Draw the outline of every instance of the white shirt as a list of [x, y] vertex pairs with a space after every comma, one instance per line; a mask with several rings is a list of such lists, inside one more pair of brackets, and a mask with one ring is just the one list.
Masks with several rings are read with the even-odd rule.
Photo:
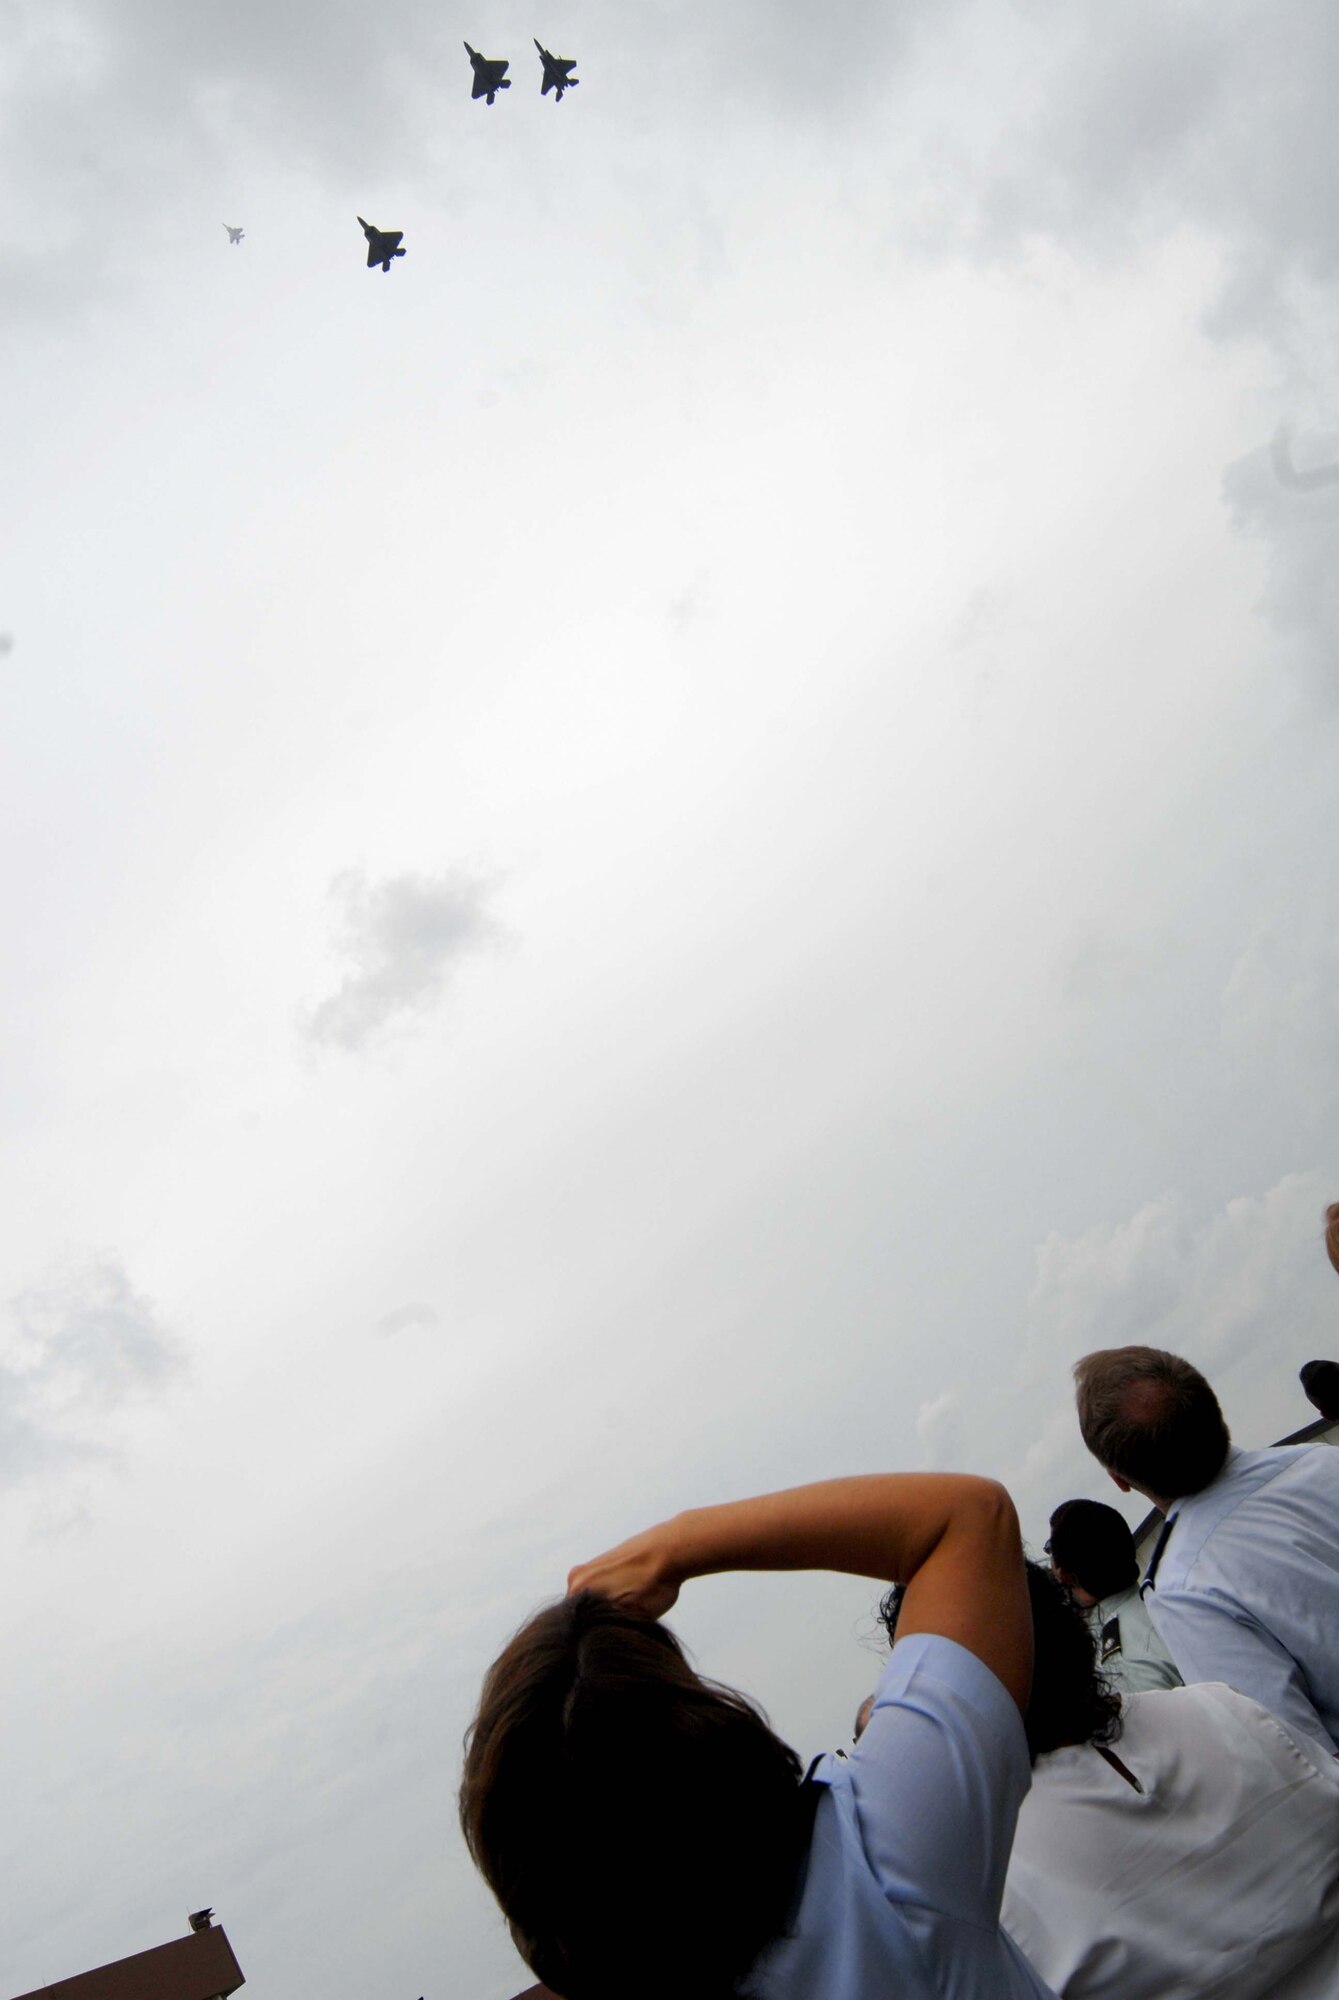
[[942, 1637], [917, 1633], [897, 1642], [877, 1687], [873, 1714], [854, 1751], [820, 1759], [811, 1780], [818, 1790], [811, 1842], [788, 1924], [738, 1985], [752, 2000], [1055, 2000], [999, 1924], [1000, 1901], [1018, 1810], [1031, 1778], [1019, 1709], [994, 1674], [961, 1645]]
[[1170, 1531], [1144, 1601], [1185, 1682], [1222, 1681], [1259, 1700], [1285, 1721], [1339, 1749], [1339, 1449], [1319, 1444], [1251, 1451], [1231, 1448], [1222, 1472], [1203, 1492], [1178, 1501], [1169, 1512]]
[[1022, 1806], [1004, 1895], [1003, 1922], [1045, 1979], [1067, 2000], [1310, 2000], [1339, 1993], [1339, 1764], [1314, 1739], [1289, 1730], [1262, 1706], [1221, 1685], [1132, 1694], [1123, 1700], [1124, 1731], [1110, 1749], [1143, 1787], [1139, 1792], [1090, 1745], [1059, 1749], [1037, 1759], [1032, 1791]]

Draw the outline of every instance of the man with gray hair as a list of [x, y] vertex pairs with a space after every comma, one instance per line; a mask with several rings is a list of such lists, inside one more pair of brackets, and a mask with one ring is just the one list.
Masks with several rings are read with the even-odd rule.
[[1079, 1421], [1085, 1443], [1122, 1491], [1142, 1493], [1166, 1518], [1144, 1577], [1145, 1603], [1185, 1682], [1221, 1681], [1256, 1699], [1293, 1726], [1339, 1753], [1339, 1449], [1314, 1444], [1246, 1452], [1233, 1446], [1214, 1392], [1199, 1371], [1181, 1357], [1149, 1347], [1133, 1346], [1088, 1354], [1075, 1367]]

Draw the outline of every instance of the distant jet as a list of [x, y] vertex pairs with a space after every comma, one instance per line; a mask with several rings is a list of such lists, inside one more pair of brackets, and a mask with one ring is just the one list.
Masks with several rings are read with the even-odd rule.
[[379, 264], [384, 272], [388, 272], [393, 258], [403, 257], [406, 253], [401, 246], [403, 231], [381, 231], [360, 217], [357, 217], [368, 243], [367, 268], [373, 268]]
[[578, 86], [580, 79], [569, 75], [576, 65], [576, 59], [555, 58], [536, 38], [535, 45], [540, 55], [544, 73], [541, 94], [546, 94], [552, 89], [556, 92], [555, 101], [561, 102], [565, 88]]
[[479, 54], [466, 41], [465, 46], [470, 57], [474, 75], [472, 98], [484, 97], [490, 106], [494, 103], [496, 91], [511, 87], [510, 80], [504, 76], [510, 62], [505, 59], [489, 59]]
[[243, 238], [245, 230], [241, 227], [235, 227], [228, 225], [223, 225], [227, 232], [230, 244], [237, 245]]

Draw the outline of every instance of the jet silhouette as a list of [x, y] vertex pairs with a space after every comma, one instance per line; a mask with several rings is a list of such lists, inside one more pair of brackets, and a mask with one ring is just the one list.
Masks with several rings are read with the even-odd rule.
[[236, 246], [243, 238], [245, 230], [241, 227], [235, 227], [228, 225], [223, 225], [227, 232], [230, 244]]
[[569, 75], [576, 65], [576, 59], [555, 58], [536, 38], [535, 45], [540, 55], [544, 73], [541, 94], [547, 94], [552, 88], [555, 92], [555, 102], [561, 102], [565, 88], [578, 86], [580, 79]]
[[509, 64], [507, 59], [489, 59], [476, 52], [466, 41], [465, 46], [470, 57], [474, 75], [472, 98], [484, 97], [490, 106], [494, 103], [496, 91], [511, 87], [510, 80], [504, 76]]
[[379, 230], [359, 216], [357, 217], [368, 243], [367, 268], [373, 268], [379, 264], [384, 272], [389, 272], [392, 258], [403, 257], [406, 253], [401, 244], [403, 232], [398, 230], [389, 232]]

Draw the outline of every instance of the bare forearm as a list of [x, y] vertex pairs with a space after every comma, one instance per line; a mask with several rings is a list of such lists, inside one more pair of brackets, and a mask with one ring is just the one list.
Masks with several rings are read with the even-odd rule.
[[892, 1581], [908, 1582], [948, 1534], [1010, 1505], [993, 1482], [966, 1475], [894, 1474], [843, 1478], [683, 1513], [664, 1524], [665, 1552], [675, 1582], [732, 1569], [828, 1569]]
[[569, 1591], [593, 1591], [661, 1617], [674, 1605], [681, 1585], [694, 1577], [731, 1570], [827, 1569], [908, 1584], [898, 1635], [927, 1632], [952, 1639], [977, 1655], [1002, 1681], [1021, 1708], [1026, 1704], [1031, 1671], [1031, 1623], [1017, 1516], [1007, 1492], [994, 1482], [965, 1475], [903, 1474], [839, 1479], [680, 1514], [570, 1571]]

